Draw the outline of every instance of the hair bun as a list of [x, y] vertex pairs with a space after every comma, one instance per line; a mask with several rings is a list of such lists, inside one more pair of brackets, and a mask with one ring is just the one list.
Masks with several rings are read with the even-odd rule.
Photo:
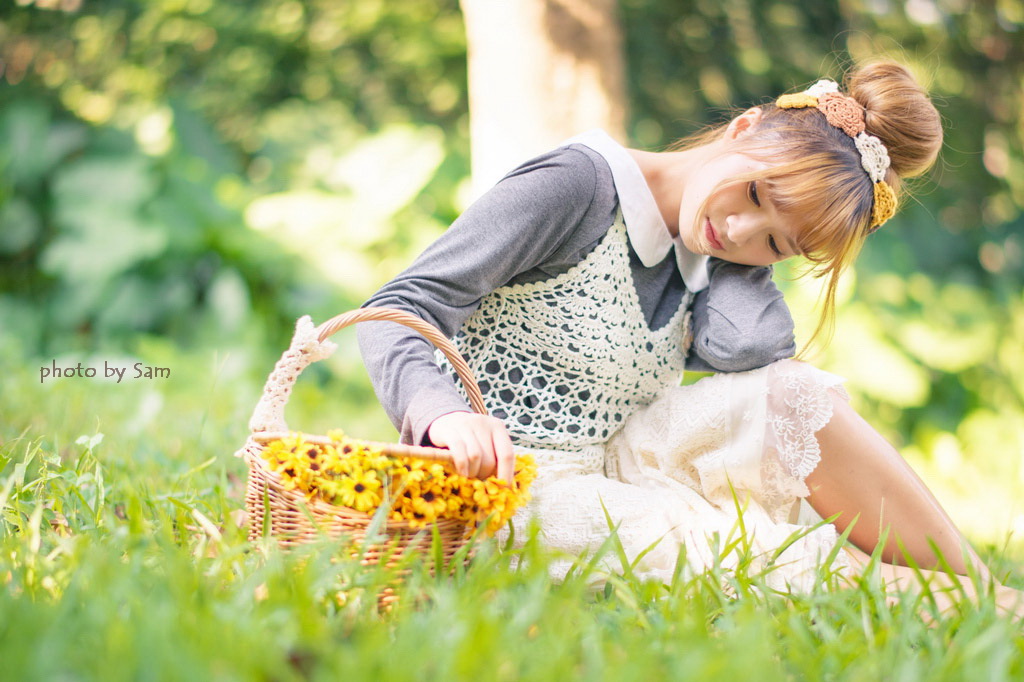
[[857, 67], [847, 76], [845, 91], [866, 108], [865, 121], [867, 132], [878, 137], [886, 146], [891, 162], [891, 169], [901, 177], [910, 177], [922, 174], [934, 163], [941, 148], [943, 138], [940, 116], [925, 92], [905, 66], [893, 61], [876, 61]]

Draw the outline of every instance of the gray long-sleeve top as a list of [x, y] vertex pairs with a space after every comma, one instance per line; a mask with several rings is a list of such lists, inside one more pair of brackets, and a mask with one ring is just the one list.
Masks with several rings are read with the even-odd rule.
[[[363, 305], [401, 309], [423, 318], [452, 338], [486, 295], [504, 285], [540, 281], [563, 273], [581, 261], [605, 237], [620, 204], [610, 167], [602, 156], [585, 145], [573, 144], [536, 157], [511, 172], [471, 206], [422, 255]], [[750, 267], [713, 259], [708, 262], [709, 286], [697, 293], [693, 306], [694, 341], [685, 368], [697, 371], [744, 371], [794, 355], [793, 321], [767, 267]], [[448, 377], [436, 364], [432, 344], [416, 333], [392, 322], [361, 323], [357, 331], [362, 355], [379, 400], [401, 434], [402, 442], [427, 443], [426, 433], [431, 421], [446, 413], [470, 410]], [[687, 288], [671, 255], [651, 267], [645, 267], [631, 246], [630, 266], [639, 301], [649, 328], [658, 329], [668, 322], [680, 304]]]

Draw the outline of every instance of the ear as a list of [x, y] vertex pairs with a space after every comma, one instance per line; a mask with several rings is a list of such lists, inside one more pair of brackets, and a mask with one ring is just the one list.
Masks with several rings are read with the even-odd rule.
[[725, 138], [729, 140], [735, 140], [747, 132], [755, 128], [762, 118], [764, 113], [762, 107], [754, 107], [747, 110], [732, 120], [727, 127], [725, 134]]

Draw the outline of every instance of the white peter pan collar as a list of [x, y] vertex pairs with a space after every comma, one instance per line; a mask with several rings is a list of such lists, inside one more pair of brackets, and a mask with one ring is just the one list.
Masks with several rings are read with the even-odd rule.
[[630, 243], [645, 267], [651, 267], [662, 261], [671, 247], [675, 246], [675, 255], [678, 269], [688, 289], [694, 293], [709, 286], [706, 265], [708, 257], [690, 252], [679, 237], [672, 238], [649, 187], [639, 167], [629, 152], [603, 130], [595, 129], [569, 139], [562, 145], [581, 144], [600, 154], [608, 163], [619, 200]]

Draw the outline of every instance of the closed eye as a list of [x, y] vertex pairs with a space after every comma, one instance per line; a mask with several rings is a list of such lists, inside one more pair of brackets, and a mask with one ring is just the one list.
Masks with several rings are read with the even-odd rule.
[[748, 184], [748, 196], [754, 205], [760, 207], [761, 205], [757, 190], [757, 181], [750, 181]]
[[773, 253], [778, 257], [782, 257], [783, 255], [781, 251], [778, 247], [776, 242], [773, 236], [769, 235], [768, 240], [768, 244]]

